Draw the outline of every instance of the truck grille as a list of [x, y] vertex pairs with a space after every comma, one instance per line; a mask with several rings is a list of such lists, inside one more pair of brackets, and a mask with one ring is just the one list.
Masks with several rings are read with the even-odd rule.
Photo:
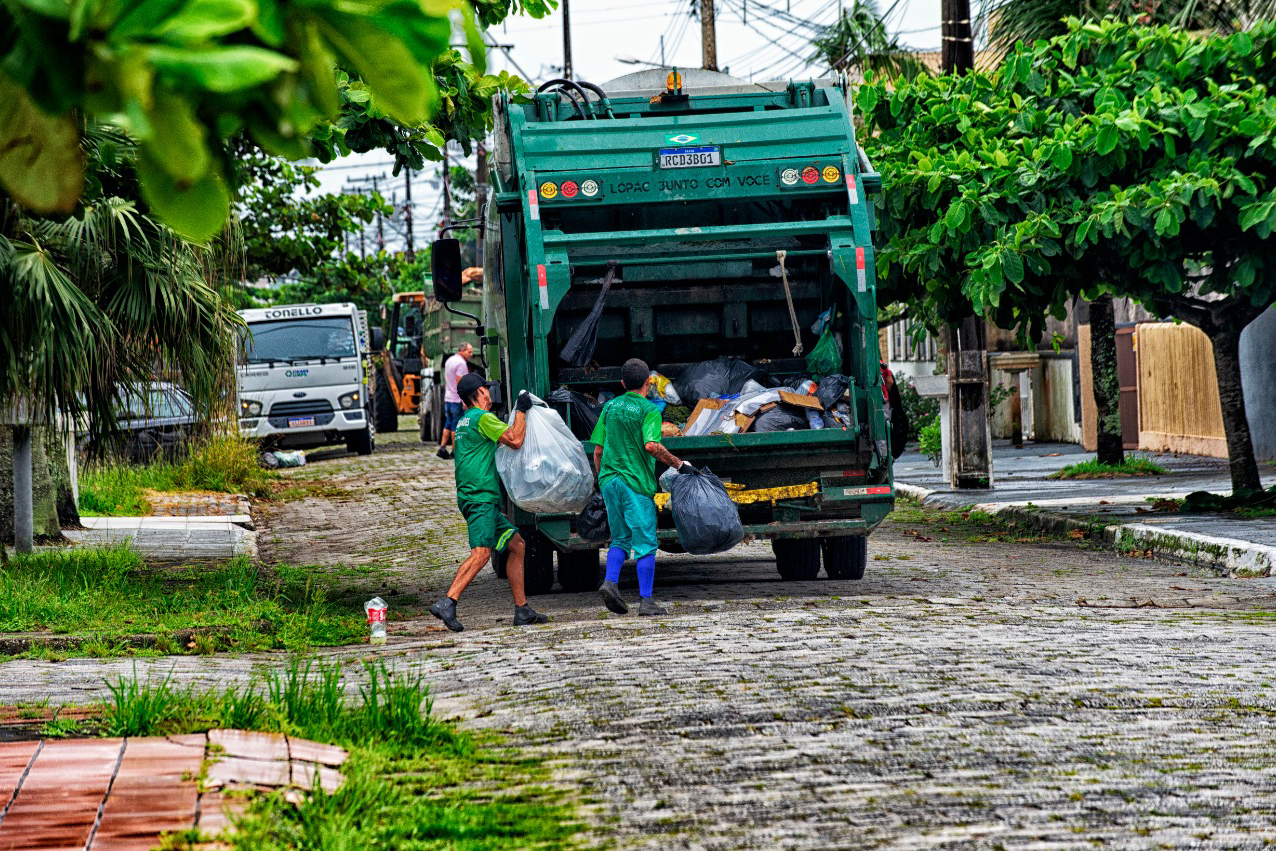
[[319, 399], [315, 400], [286, 401], [273, 403], [269, 413], [269, 417], [292, 416], [306, 416], [333, 412], [333, 406], [326, 400]]

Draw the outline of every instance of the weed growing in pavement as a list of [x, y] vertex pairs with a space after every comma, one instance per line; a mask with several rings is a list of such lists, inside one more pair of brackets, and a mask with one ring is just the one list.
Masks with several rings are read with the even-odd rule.
[[1124, 463], [1117, 465], [1101, 463], [1096, 460], [1090, 460], [1067, 466], [1046, 477], [1052, 479], [1082, 479], [1113, 478], [1137, 476], [1158, 476], [1167, 475], [1169, 470], [1145, 458], [1132, 457], [1126, 459]]
[[42, 738], [66, 738], [84, 734], [83, 725], [81, 719], [60, 717], [61, 708], [54, 711], [52, 718], [41, 726], [39, 734]]
[[150, 678], [144, 683], [138, 680], [135, 668], [131, 679], [121, 676], [113, 683], [108, 681], [107, 685], [112, 695], [102, 719], [102, 727], [107, 736], [149, 736], [161, 733], [168, 723], [179, 716], [181, 696], [173, 687], [171, 673], [154, 684]]
[[[8, 567], [0, 574], [0, 632], [53, 631], [87, 636], [87, 641], [74, 651], [78, 655], [112, 656], [130, 652], [124, 636], [154, 633], [154, 653], [180, 652], [170, 633], [192, 628], [198, 632], [185, 650], [208, 653], [231, 649], [246, 650], [281, 648], [303, 650], [312, 646], [356, 643], [365, 639], [366, 631], [358, 606], [348, 601], [333, 602], [305, 570], [281, 565], [270, 569], [240, 557], [217, 565], [151, 568], [129, 547], [75, 548], [11, 557]], [[34, 644], [27, 655], [36, 658], [65, 658], [67, 653]]]
[[145, 492], [207, 491], [267, 495], [279, 475], [260, 467], [257, 460], [258, 450], [255, 444], [235, 436], [217, 436], [198, 443], [186, 457], [178, 461], [159, 460], [137, 466], [112, 460], [84, 466], [79, 477], [81, 514], [89, 515], [138, 516], [147, 514], [151, 508]]
[[111, 687], [116, 706], [107, 706], [107, 717], [119, 728], [119, 718], [132, 719], [143, 734], [175, 734], [219, 727], [278, 732], [338, 745], [351, 752], [342, 769], [344, 784], [332, 795], [314, 788], [296, 805], [296, 791], [258, 796], [224, 841], [233, 848], [273, 851], [279, 849], [446, 848], [450, 849], [571, 848], [579, 828], [561, 792], [544, 786], [548, 773], [539, 761], [519, 756], [491, 734], [477, 736], [460, 732], [432, 718], [428, 687], [420, 676], [394, 672], [382, 661], [365, 664], [356, 700], [346, 699], [351, 692], [339, 666], [295, 658], [286, 668], [266, 675], [263, 686], [207, 692], [173, 690], [170, 678], [144, 684], [119, 681]]

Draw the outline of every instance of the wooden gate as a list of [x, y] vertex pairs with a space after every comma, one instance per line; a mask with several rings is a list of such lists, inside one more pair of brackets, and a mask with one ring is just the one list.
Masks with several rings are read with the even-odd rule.
[[1116, 328], [1116, 349], [1119, 392], [1119, 408], [1123, 445], [1126, 450], [1139, 449], [1139, 415], [1137, 338], [1135, 326], [1130, 325]]

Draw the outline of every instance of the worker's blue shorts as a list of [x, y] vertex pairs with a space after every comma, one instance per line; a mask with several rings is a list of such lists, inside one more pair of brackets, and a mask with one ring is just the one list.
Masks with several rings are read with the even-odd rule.
[[445, 402], [444, 408], [445, 408], [444, 430], [451, 431], [455, 431], [456, 426], [464, 412], [464, 407], [462, 403]]
[[601, 484], [601, 491], [606, 507], [608, 524], [611, 538], [610, 547], [624, 549], [627, 557], [631, 553], [636, 558], [654, 554], [657, 548], [657, 512], [653, 497], [634, 492], [619, 476], [613, 476]]

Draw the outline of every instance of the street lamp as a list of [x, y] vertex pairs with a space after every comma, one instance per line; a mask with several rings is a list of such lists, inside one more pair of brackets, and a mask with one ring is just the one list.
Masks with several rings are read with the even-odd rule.
[[620, 63], [624, 64], [645, 65], [656, 68], [662, 68], [666, 67], [664, 64], [641, 60], [628, 55], [623, 55], [619, 56], [615, 56], [614, 60]]

